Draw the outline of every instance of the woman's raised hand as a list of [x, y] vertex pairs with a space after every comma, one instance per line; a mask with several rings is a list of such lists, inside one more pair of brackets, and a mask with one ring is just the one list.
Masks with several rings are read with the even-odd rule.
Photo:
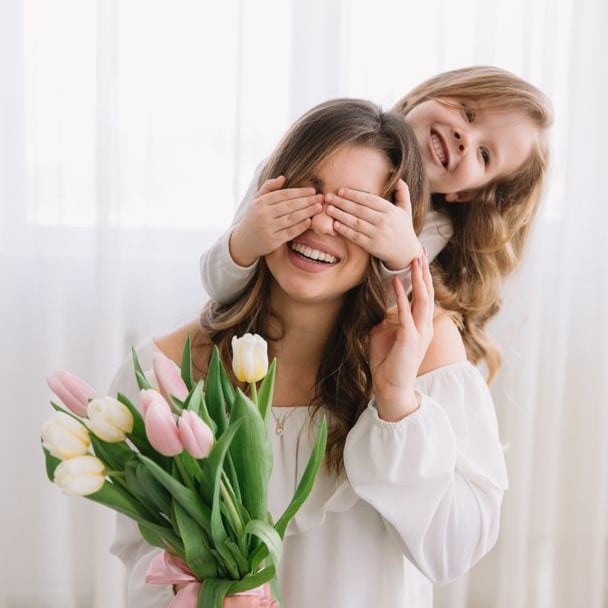
[[382, 261], [389, 270], [401, 270], [407, 268], [413, 260], [421, 254], [422, 247], [414, 230], [409, 190], [404, 180], [399, 180], [395, 189], [395, 204], [376, 195], [347, 188], [341, 188], [336, 195], [328, 193], [325, 197], [327, 214], [334, 219], [334, 228], [337, 233], [351, 241]]
[[323, 194], [317, 194], [313, 187], [281, 189], [285, 183], [285, 176], [279, 176], [264, 183], [231, 234], [229, 245], [231, 257], [236, 264], [246, 267], [254, 263], [258, 258], [275, 250], [284, 243], [294, 238], [309, 228], [311, 223], [311, 217], [322, 210]]
[[414, 388], [416, 376], [433, 336], [434, 292], [427, 256], [425, 251], [420, 258], [416, 258], [411, 265], [413, 298], [409, 302], [402, 283], [395, 277], [392, 283], [396, 298], [396, 305], [387, 311], [387, 317], [373, 329], [370, 335], [370, 365], [372, 373], [374, 394], [379, 415], [382, 419], [389, 421], [397, 421], [416, 410], [419, 405]]

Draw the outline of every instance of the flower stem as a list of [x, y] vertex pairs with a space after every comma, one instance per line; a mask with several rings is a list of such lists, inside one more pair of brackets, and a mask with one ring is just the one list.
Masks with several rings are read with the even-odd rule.
[[239, 516], [233, 501], [231, 494], [226, 485], [224, 479], [220, 479], [220, 491], [223, 498], [233, 527], [237, 535], [237, 538], [241, 539], [243, 535], [243, 524]]
[[251, 397], [256, 406], [258, 405], [257, 387], [255, 382], [251, 382], [253, 383], [250, 383], [251, 391]]

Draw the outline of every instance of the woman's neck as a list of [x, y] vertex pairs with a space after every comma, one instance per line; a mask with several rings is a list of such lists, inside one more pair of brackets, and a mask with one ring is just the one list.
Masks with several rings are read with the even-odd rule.
[[293, 301], [278, 289], [271, 291], [271, 299], [272, 309], [277, 311], [280, 318], [279, 332], [269, 331], [270, 335], [279, 333], [280, 339], [270, 342], [270, 355], [278, 360], [275, 394], [275, 404], [286, 405], [289, 400], [294, 406], [308, 403], [313, 396], [317, 371], [329, 339], [342, 308], [343, 300], [319, 303]]

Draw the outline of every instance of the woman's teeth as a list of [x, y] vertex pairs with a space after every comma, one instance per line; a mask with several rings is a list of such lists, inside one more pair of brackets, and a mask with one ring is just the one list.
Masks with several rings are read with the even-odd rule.
[[291, 246], [292, 250], [303, 256], [312, 260], [332, 264], [336, 263], [338, 260], [337, 258], [327, 253], [314, 249], [302, 244], [298, 243], [292, 243]]
[[431, 133], [431, 141], [433, 149], [438, 158], [443, 166], [446, 167], [447, 163], [447, 156], [441, 141], [439, 137], [435, 133]]

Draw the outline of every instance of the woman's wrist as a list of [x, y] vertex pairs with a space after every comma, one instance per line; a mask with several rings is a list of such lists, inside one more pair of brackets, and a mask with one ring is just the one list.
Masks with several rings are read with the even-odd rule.
[[408, 416], [417, 410], [420, 406], [419, 393], [412, 388], [411, 389], [394, 391], [389, 394], [375, 395], [376, 406], [380, 419], [389, 422], [397, 422]]

